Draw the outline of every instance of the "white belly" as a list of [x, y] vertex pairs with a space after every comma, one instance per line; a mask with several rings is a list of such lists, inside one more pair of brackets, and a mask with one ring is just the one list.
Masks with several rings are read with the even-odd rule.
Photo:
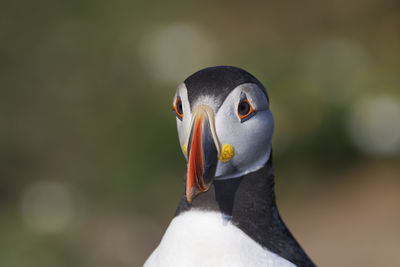
[[226, 266], [233, 267], [254, 267], [263, 266], [276, 267], [280, 266], [293, 267], [295, 265], [287, 260], [265, 249], [253, 240], [238, 228], [234, 226], [219, 213], [215, 212], [197, 211], [189, 211], [181, 214], [173, 219], [168, 228], [159, 245], [145, 263], [143, 267], [211, 267], [215, 266], [222, 267]]

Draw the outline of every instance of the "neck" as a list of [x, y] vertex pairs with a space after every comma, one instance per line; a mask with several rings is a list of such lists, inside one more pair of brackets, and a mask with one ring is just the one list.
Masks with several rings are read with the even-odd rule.
[[196, 209], [219, 212], [228, 217], [231, 222], [261, 245], [271, 251], [274, 252], [300, 266], [314, 266], [311, 261], [307, 256], [293, 237], [281, 219], [276, 205], [274, 187], [274, 176], [273, 172], [272, 159], [270, 158], [266, 164], [260, 169], [252, 173], [249, 173], [241, 177], [224, 180], [215, 180], [208, 191], [200, 194], [194, 198], [191, 204], [186, 201], [186, 197], [184, 192], [175, 216], [177, 216], [181, 213], [192, 209]]
[[[194, 198], [190, 205], [186, 200], [185, 191], [183, 195], [177, 211], [177, 215], [182, 212], [192, 209], [197, 209], [215, 211], [220, 212], [227, 216], [231, 217], [236, 220], [237, 212], [243, 213], [245, 211], [254, 215], [265, 217], [266, 216], [271, 216], [272, 208], [276, 207], [274, 189], [274, 178], [272, 164], [270, 159], [263, 167], [256, 171], [240, 177], [222, 180], [214, 180], [208, 191], [200, 194]], [[262, 209], [256, 209], [259, 205], [263, 207]], [[246, 216], [251, 214], [242, 214]]]

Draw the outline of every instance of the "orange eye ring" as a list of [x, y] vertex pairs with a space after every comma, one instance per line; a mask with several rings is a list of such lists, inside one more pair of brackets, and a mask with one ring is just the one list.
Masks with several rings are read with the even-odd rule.
[[183, 111], [182, 102], [180, 98], [178, 97], [175, 102], [174, 108], [173, 109], [176, 114], [176, 115], [181, 121], [183, 118]]
[[238, 105], [238, 110], [237, 108], [238, 115], [240, 119], [242, 122], [246, 120], [246, 118], [251, 118], [248, 116], [251, 116], [255, 112], [252, 106], [248, 100], [247, 98], [245, 99], [240, 101]]

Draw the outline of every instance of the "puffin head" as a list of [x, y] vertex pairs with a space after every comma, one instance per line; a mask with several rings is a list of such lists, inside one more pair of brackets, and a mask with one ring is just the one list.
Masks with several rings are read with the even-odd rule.
[[186, 186], [186, 199], [190, 203], [197, 194], [207, 191], [215, 179], [233, 179], [258, 170], [263, 167], [270, 157], [271, 153], [271, 141], [274, 125], [273, 117], [269, 107], [268, 96], [264, 87], [256, 78], [244, 70], [236, 67], [226, 66], [218, 66], [204, 69], [197, 72], [188, 77], [183, 83], [178, 86], [173, 102], [173, 107], [176, 117], [180, 146], [187, 161]]

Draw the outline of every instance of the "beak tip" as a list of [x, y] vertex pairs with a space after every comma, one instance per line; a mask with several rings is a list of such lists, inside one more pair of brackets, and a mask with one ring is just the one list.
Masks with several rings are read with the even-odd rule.
[[192, 196], [190, 195], [186, 195], [186, 199], [189, 204], [191, 204], [192, 200]]

